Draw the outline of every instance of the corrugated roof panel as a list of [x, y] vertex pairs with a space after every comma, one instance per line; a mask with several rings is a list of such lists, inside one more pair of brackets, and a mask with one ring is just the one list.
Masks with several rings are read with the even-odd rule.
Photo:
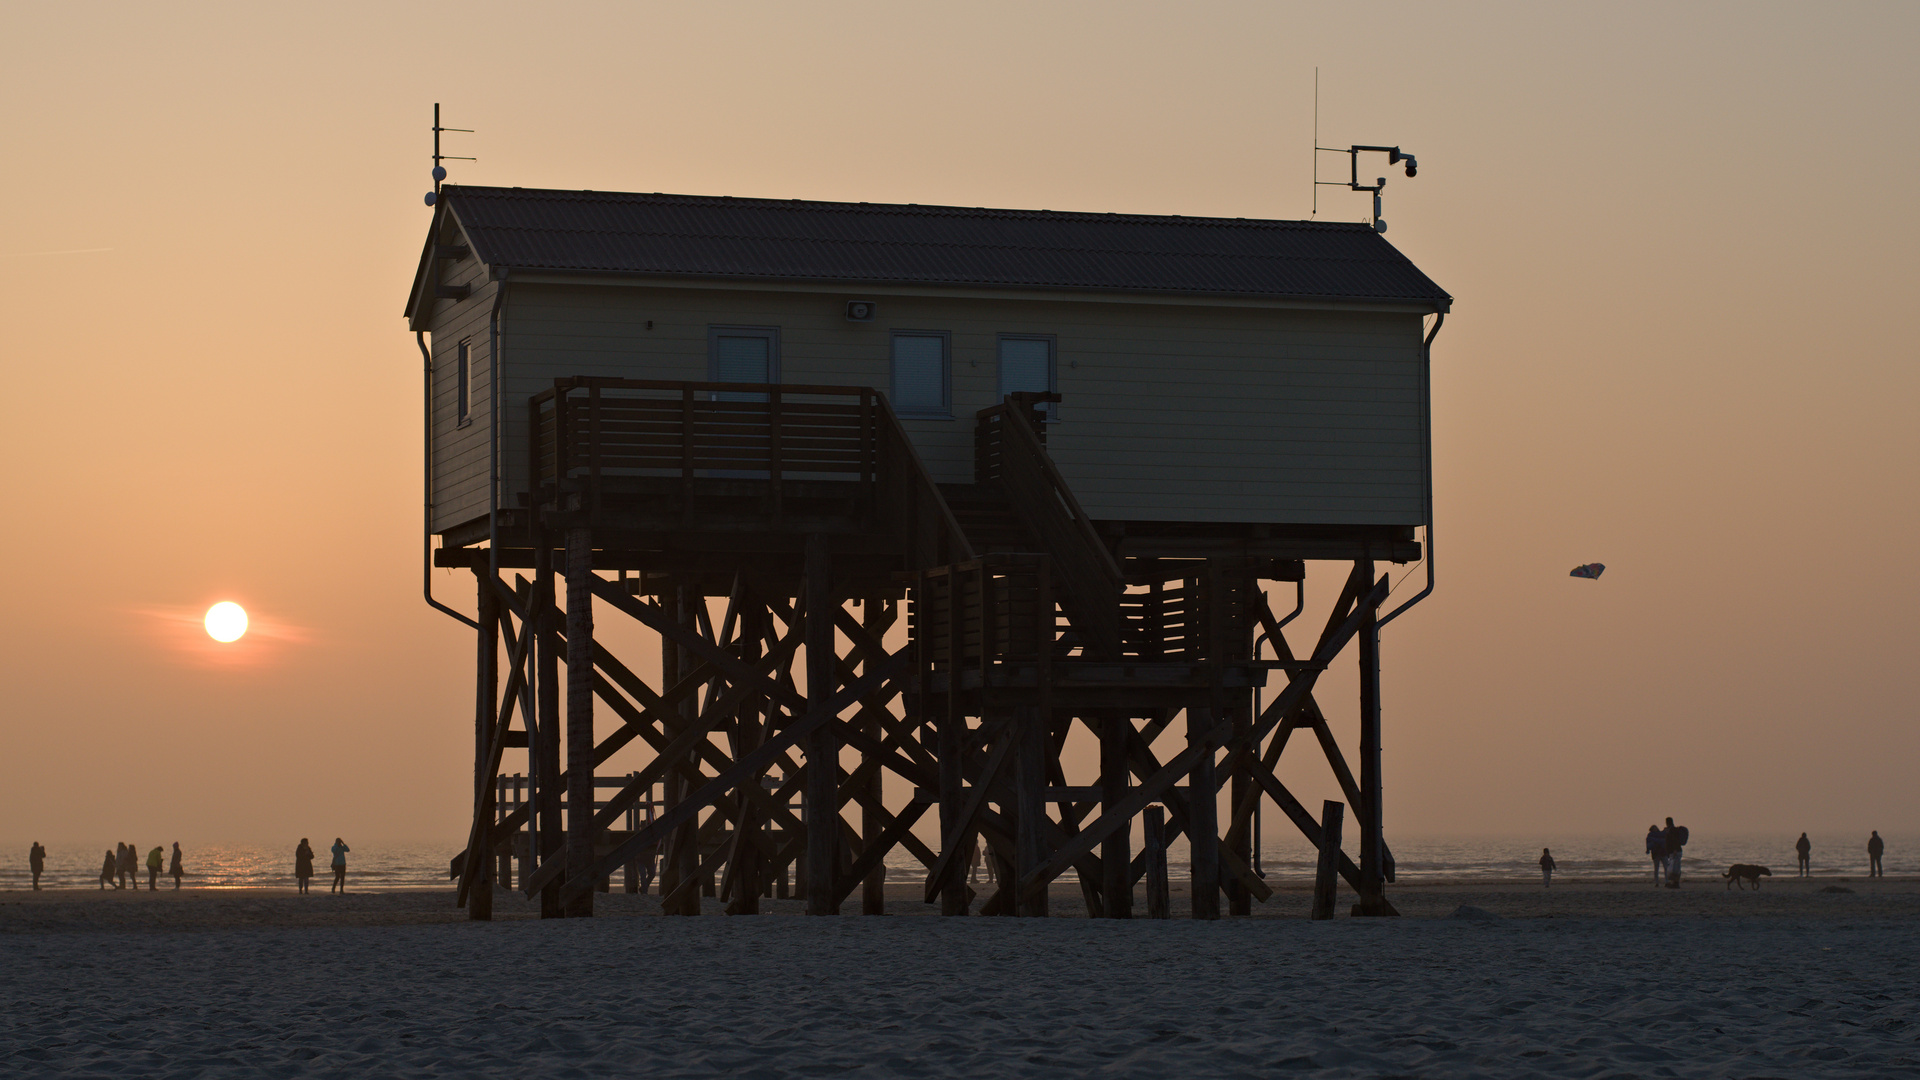
[[441, 191], [486, 262], [523, 269], [803, 280], [1031, 288], [1066, 288], [1444, 304], [1451, 298], [1370, 227], [1357, 224], [1109, 214], [449, 186]]

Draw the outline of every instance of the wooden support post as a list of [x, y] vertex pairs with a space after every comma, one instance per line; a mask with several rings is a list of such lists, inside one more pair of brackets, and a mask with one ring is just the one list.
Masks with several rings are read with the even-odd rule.
[[1342, 825], [1345, 805], [1328, 799], [1323, 805], [1320, 847], [1312, 903], [1311, 918], [1315, 920], [1328, 920], [1335, 918], [1336, 898], [1340, 867]]
[[[567, 710], [566, 723], [567, 793], [566, 868], [570, 885], [591, 874], [595, 862], [593, 844], [594, 794], [593, 681], [593, 639], [592, 592], [588, 579], [592, 574], [592, 533], [587, 527], [572, 527], [566, 531], [566, 562]], [[592, 889], [583, 889], [566, 909], [568, 918], [593, 915]]]
[[1198, 751], [1189, 774], [1188, 833], [1191, 856], [1191, 897], [1193, 918], [1207, 920], [1220, 918], [1219, 891], [1220, 866], [1215, 749], [1207, 741], [1215, 724], [1211, 709], [1188, 708], [1188, 749]]
[[[1247, 705], [1237, 704], [1233, 707], [1234, 735], [1230, 746], [1233, 750], [1229, 805], [1232, 816], [1228, 823], [1227, 834], [1233, 840], [1229, 848], [1241, 865], [1252, 867], [1257, 863], [1252, 840], [1256, 834], [1253, 819], [1258, 810], [1251, 770], [1253, 766], [1252, 721]], [[1229, 914], [1236, 916], [1251, 915], [1251, 891], [1235, 876], [1228, 881]]]
[[[979, 843], [977, 831], [961, 837], [958, 832], [968, 799], [964, 781], [964, 758], [968, 751], [968, 720], [961, 708], [959, 684], [965, 660], [961, 576], [956, 570], [937, 580], [922, 578], [927, 593], [944, 588], [948, 619], [946, 661], [947, 691], [940, 699], [945, 708], [936, 731], [939, 790], [940, 835], [946, 843], [956, 838], [961, 847]], [[971, 901], [965, 874], [951, 874], [940, 895], [942, 916], [965, 916]], [[921, 678], [932, 678], [931, 657], [922, 663]]]
[[[1378, 608], [1363, 601], [1363, 620], [1357, 639], [1359, 649], [1361, 730], [1360, 734], [1361, 786], [1364, 804], [1356, 809], [1361, 818], [1360, 861], [1361, 881], [1359, 910], [1366, 915], [1383, 915], [1391, 913], [1384, 896], [1381, 731]], [[1366, 580], [1372, 580], [1373, 566], [1371, 560], [1358, 560], [1357, 567]]]
[[[730, 915], [759, 914], [763, 888], [765, 858], [761, 846], [771, 841], [770, 818], [755, 810], [751, 800], [743, 796], [736, 819], [736, 833], [729, 871], [732, 891], [726, 911]], [[750, 664], [759, 660], [767, 629], [766, 609], [759, 595], [749, 592], [739, 598], [739, 631], [737, 636], [742, 660]], [[741, 760], [761, 744], [761, 696], [744, 699], [737, 708], [731, 737], [734, 761]], [[757, 787], [761, 785], [762, 777], [750, 781]]]
[[[821, 724], [806, 736], [806, 894], [809, 915], [837, 915], [834, 899], [834, 874], [839, 863], [840, 821], [838, 807], [840, 735], [836, 724]], [[805, 646], [807, 654], [807, 703], [810, 711], [826, 707], [836, 689], [835, 612], [839, 609], [832, 592], [832, 562], [825, 534], [808, 534], [805, 550]]]
[[[537, 662], [536, 693], [539, 713], [534, 756], [535, 773], [532, 796], [538, 851], [535, 865], [545, 865], [550, 859], [565, 858], [562, 815], [559, 650], [553, 646], [558, 637], [542, 633], [535, 641]], [[552, 541], [543, 530], [537, 536], [533, 606], [550, 618], [556, 610]], [[559, 899], [564, 880], [558, 878], [540, 891], [540, 918], [558, 918], [564, 915]]]
[[[489, 572], [475, 567], [478, 584], [478, 623], [476, 710], [476, 791], [497, 783], [491, 774], [491, 749], [499, 689], [498, 651], [500, 606]], [[490, 840], [492, 834], [491, 821], [479, 832], [482, 850], [468, 851], [467, 858], [480, 860], [481, 866], [467, 899], [469, 919], [475, 921], [491, 921], [493, 898]]]
[[1170, 889], [1164, 833], [1165, 826], [1164, 807], [1157, 805], [1145, 807], [1143, 813], [1148, 915], [1150, 919], [1170, 919]]
[[[639, 894], [640, 860], [637, 856], [625, 862], [623, 877], [623, 891], [628, 894]], [[626, 825], [629, 832], [637, 831], [639, 827], [640, 811], [637, 805], [626, 812]], [[629, 782], [637, 779], [637, 773], [629, 773]]]
[[[883, 790], [881, 769], [875, 768], [868, 783], [871, 801], [862, 807], [862, 856], [881, 843], [884, 830], [878, 811], [882, 808]], [[883, 860], [869, 872], [862, 883], [862, 914], [867, 915], [885, 915], [886, 868]], [[882, 597], [868, 596], [863, 603], [863, 626], [877, 638], [881, 637], [892, 620]], [[861, 675], [870, 674], [885, 657], [867, 653], [861, 667]], [[865, 721], [865, 731], [877, 739], [883, 733], [879, 719], [876, 714]], [[866, 704], [876, 711], [883, 706], [876, 697]], [[863, 754], [863, 760], [870, 760], [873, 755]]]
[[[1045, 840], [1046, 809], [1045, 804], [1047, 732], [1046, 718], [1039, 708], [1025, 705], [1014, 708], [1009, 735], [1014, 740], [1015, 838], [1014, 876], [1010, 882], [1003, 882], [1003, 889], [1014, 885], [1047, 862], [1048, 853]], [[1022, 916], [1045, 916], [1049, 914], [1048, 886], [1044, 884], [1029, 891], [1016, 890], [1013, 896], [1015, 911]]]
[[[1123, 714], [1113, 714], [1101, 718], [1100, 773], [1103, 811], [1112, 811], [1126, 796], [1128, 775], [1127, 750], [1132, 719]], [[1131, 862], [1129, 827], [1118, 828], [1102, 845], [1101, 856], [1104, 913], [1108, 918], [1127, 919], [1132, 917], [1132, 882], [1129, 870]]]
[[[681, 887], [685, 881], [699, 872], [698, 816], [672, 831], [662, 848], [661, 871], [661, 895], [663, 899], [663, 914], [691, 916], [701, 914], [698, 890]], [[679, 682], [694, 664], [685, 646], [663, 637], [662, 668], [662, 686], [672, 686]], [[693, 624], [693, 604], [704, 604], [704, 597], [696, 596], [685, 586], [675, 585], [664, 599], [674, 620], [683, 627]], [[676, 807], [692, 790], [692, 781], [676, 768], [665, 775], [666, 809]], [[691, 697], [682, 698], [674, 710], [679, 722], [669, 724], [669, 735], [677, 739], [686, 726], [697, 721], [698, 702]]]

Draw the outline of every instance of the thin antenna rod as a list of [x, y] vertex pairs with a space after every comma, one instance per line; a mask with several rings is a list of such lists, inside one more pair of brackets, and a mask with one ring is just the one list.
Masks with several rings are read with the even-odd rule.
[[1313, 142], [1315, 149], [1313, 156], [1313, 178], [1316, 182], [1313, 185], [1312, 213], [1309, 217], [1317, 217], [1317, 190], [1319, 185], [1317, 179], [1319, 79], [1319, 69], [1316, 65], [1314, 72]]

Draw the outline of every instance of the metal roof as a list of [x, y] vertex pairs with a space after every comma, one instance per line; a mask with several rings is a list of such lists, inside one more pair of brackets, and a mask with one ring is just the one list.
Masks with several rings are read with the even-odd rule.
[[1096, 290], [1430, 305], [1445, 311], [1451, 297], [1367, 224], [972, 208], [909, 204], [853, 203], [447, 185], [441, 192], [439, 209], [456, 217], [483, 263], [522, 270], [883, 284]]

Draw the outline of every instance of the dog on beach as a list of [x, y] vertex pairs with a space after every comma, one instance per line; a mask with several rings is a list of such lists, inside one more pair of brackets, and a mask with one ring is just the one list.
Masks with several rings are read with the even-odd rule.
[[[1724, 876], [1729, 887], [1742, 882], [1751, 882], [1756, 892], [1760, 886], [1759, 877], [1772, 875], [1768, 867], [1743, 864], [1733, 864]], [[1744, 891], [1746, 885], [1742, 883], [1739, 887]]]

